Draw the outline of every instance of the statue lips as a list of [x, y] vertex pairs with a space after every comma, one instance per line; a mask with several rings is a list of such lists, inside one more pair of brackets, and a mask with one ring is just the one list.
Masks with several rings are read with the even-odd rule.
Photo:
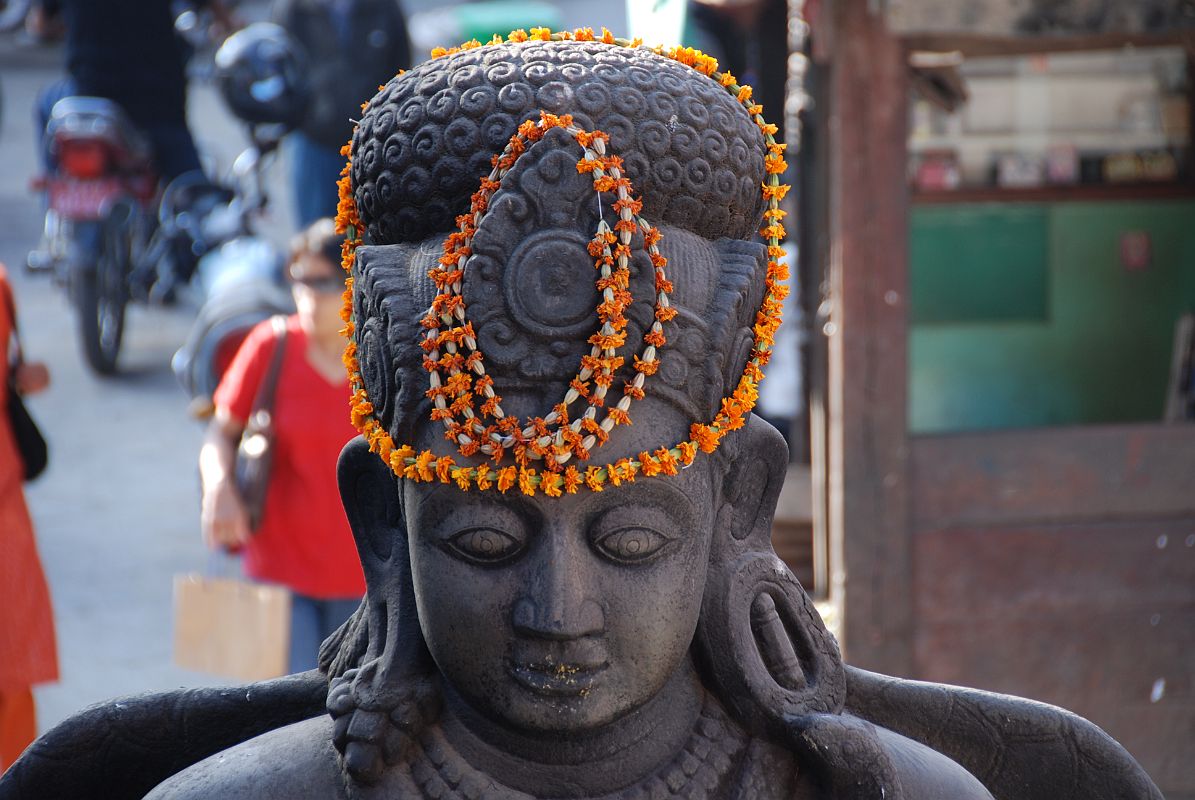
[[596, 642], [579, 640], [570, 642], [548, 643], [516, 643], [514, 655], [508, 663], [508, 672], [520, 685], [534, 693], [554, 697], [584, 697], [592, 691], [601, 675], [609, 665], [602, 646]]

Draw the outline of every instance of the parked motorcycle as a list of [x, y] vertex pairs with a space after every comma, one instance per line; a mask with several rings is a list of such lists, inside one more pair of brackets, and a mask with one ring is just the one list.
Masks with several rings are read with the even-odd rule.
[[50, 270], [67, 289], [77, 315], [81, 346], [89, 364], [102, 375], [114, 372], [124, 330], [125, 310], [129, 297], [127, 278], [133, 261], [141, 258], [154, 228], [158, 178], [153, 168], [150, 143], [133, 127], [117, 104], [104, 98], [74, 96], [61, 99], [53, 107], [45, 135], [54, 168], [35, 188], [45, 189], [47, 205], [43, 248], [30, 254], [29, 267]]
[[44, 135], [54, 168], [39, 185], [48, 195], [43, 248], [30, 254], [29, 268], [50, 270], [67, 289], [77, 316], [81, 347], [89, 365], [99, 374], [114, 374], [123, 338], [126, 306], [131, 301], [168, 302], [190, 281], [204, 255], [248, 233], [248, 219], [264, 205], [259, 172], [262, 158], [274, 149], [282, 134], [298, 123], [306, 101], [305, 81], [297, 53], [280, 27], [258, 22], [230, 36], [216, 54], [218, 78], [231, 110], [250, 125], [252, 143], [249, 160], [233, 173], [237, 186], [216, 185], [198, 172], [180, 175], [159, 193], [150, 147], [114, 102], [101, 98], [69, 96], [55, 103]]

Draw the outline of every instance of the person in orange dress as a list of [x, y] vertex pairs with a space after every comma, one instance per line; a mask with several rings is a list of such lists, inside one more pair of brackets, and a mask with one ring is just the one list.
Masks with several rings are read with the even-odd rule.
[[0, 589], [4, 599], [0, 602], [0, 773], [9, 767], [36, 736], [36, 717], [32, 689], [33, 685], [58, 679], [58, 665], [50, 595], [36, 547], [33, 527], [23, 493], [24, 466], [16, 444], [7, 413], [8, 393], [13, 385], [24, 395], [40, 391], [48, 385], [48, 372], [44, 364], [27, 362], [13, 369], [10, 363], [15, 328], [13, 294], [4, 265], [0, 264], [0, 339], [4, 357], [0, 357], [0, 554]]

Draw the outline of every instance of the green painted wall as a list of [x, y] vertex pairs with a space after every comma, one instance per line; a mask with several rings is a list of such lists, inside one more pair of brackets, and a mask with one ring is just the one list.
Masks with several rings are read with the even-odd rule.
[[[925, 206], [912, 208], [910, 238], [909, 428], [914, 433], [1093, 423], [1152, 421], [1161, 418], [1168, 378], [1174, 322], [1182, 312], [1195, 309], [1195, 201], [1048, 204]], [[993, 262], [1013, 257], [1008, 279], [1029, 295], [1013, 303], [1006, 294], [994, 293], [992, 302], [976, 305], [975, 294], [964, 287], [991, 285]], [[1128, 272], [1120, 262], [1121, 235], [1130, 231], [1147, 231], [1152, 241], [1152, 262], [1144, 271]], [[1046, 314], [1034, 319], [1044, 289]], [[942, 260], [953, 261], [954, 273], [943, 271]], [[1048, 274], [1034, 278], [1034, 269], [1045, 269]]]

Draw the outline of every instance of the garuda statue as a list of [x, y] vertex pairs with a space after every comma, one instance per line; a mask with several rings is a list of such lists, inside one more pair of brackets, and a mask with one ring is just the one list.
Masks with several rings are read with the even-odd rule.
[[147, 695], [89, 709], [42, 737], [0, 782], [2, 797], [301, 798], [518, 799], [808, 798], [1045, 800], [1161, 797], [1138, 763], [1096, 726], [1061, 709], [1007, 696], [890, 678], [849, 668], [802, 587], [771, 549], [770, 526], [788, 458], [783, 438], [752, 412], [785, 291], [781, 249], [784, 154], [748, 88], [697, 51], [653, 49], [584, 29], [568, 35], [535, 30], [448, 51], [390, 81], [363, 109], [342, 183], [352, 415], [362, 434], [347, 446], [338, 465], [339, 485], [367, 578], [368, 594], [356, 615], [321, 648], [320, 670], [244, 688]]

